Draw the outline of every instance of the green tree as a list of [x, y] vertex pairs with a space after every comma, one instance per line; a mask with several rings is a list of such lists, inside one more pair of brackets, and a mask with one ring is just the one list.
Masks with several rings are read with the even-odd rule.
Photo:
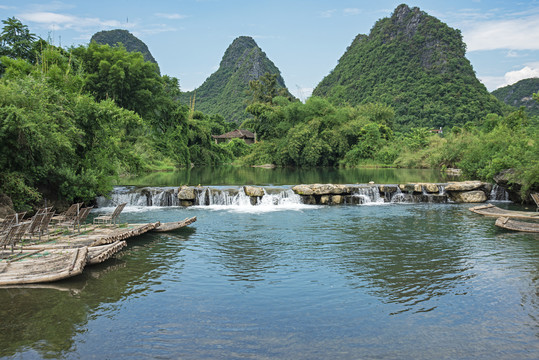
[[[87, 47], [81, 46], [72, 50], [74, 55], [81, 60], [85, 75], [85, 88], [98, 100], [112, 99], [120, 106], [126, 109], [134, 111], [145, 119], [154, 116], [155, 102], [159, 94], [165, 90], [165, 81], [160, 77], [156, 64], [144, 60], [142, 54], [137, 52], [130, 53], [123, 47], [111, 47], [107, 45], [102, 45], [92, 42]], [[169, 81], [167, 86], [171, 85]]]
[[36, 61], [35, 44], [37, 37], [30, 32], [27, 26], [22, 24], [19, 20], [13, 17], [1, 21], [4, 25], [1, 33], [0, 34], [0, 56], [7, 56], [11, 58], [19, 58], [32, 62]]

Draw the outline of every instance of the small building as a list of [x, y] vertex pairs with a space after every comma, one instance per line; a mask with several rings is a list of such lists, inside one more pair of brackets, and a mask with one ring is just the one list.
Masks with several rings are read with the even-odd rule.
[[441, 126], [439, 129], [433, 129], [429, 131], [435, 133], [439, 134], [443, 134], [443, 130]]
[[241, 129], [236, 129], [236, 130], [220, 135], [211, 135], [214, 139], [216, 144], [226, 142], [228, 142], [235, 138], [238, 138], [243, 139], [246, 144], [251, 144], [255, 142], [256, 135], [251, 132], [247, 130]]

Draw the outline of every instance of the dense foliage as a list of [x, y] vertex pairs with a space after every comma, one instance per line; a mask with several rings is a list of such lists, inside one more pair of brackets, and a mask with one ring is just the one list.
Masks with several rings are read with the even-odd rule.
[[524, 106], [530, 115], [539, 115], [539, 103], [532, 98], [532, 95], [539, 92], [539, 78], [531, 78], [518, 81], [517, 83], [500, 88], [491, 93], [499, 100], [507, 104], [517, 108]]
[[[202, 164], [214, 164], [232, 160], [237, 150], [215, 144], [210, 135], [231, 130], [229, 126], [219, 115], [212, 116], [192, 111], [186, 106], [179, 103], [179, 84], [177, 79], [159, 75], [156, 65], [143, 59], [142, 53], [127, 52], [123, 46], [112, 47], [95, 43], [68, 50], [58, 48], [36, 39], [17, 19], [8, 19], [2, 35], [2, 46], [0, 90], [0, 192], [10, 196], [16, 209], [30, 209], [45, 198], [67, 203], [77, 200], [91, 202], [97, 194], [105, 194], [110, 191], [112, 180], [122, 174], [135, 174], [150, 170]], [[21, 46], [31, 52], [21, 57]], [[14, 37], [12, 27], [18, 29]]]
[[266, 73], [275, 75], [277, 89], [284, 89], [286, 95], [291, 96], [286, 89], [284, 81], [280, 75], [280, 71], [259, 47], [251, 37], [242, 36], [235, 39], [225, 52], [218, 70], [214, 73], [199, 87], [193, 91], [183, 93], [181, 99], [183, 104], [192, 104], [198, 110], [211, 114], [220, 114], [229, 122], [238, 125], [249, 116], [245, 109], [250, 98], [248, 93], [250, 81], [258, 79]]
[[284, 166], [336, 166], [345, 159], [365, 159], [386, 162], [388, 159], [376, 159], [377, 151], [388, 145], [393, 136], [392, 125], [394, 113], [391, 108], [381, 104], [368, 104], [357, 107], [335, 107], [327, 99], [312, 97], [304, 104], [300, 102], [292, 102], [283, 97], [275, 97], [272, 103], [253, 103], [247, 109], [254, 115], [253, 119], [248, 120], [242, 125], [255, 131], [261, 141], [254, 146], [251, 153], [242, 160], [250, 164], [272, 163]]
[[435, 135], [429, 135], [423, 145], [415, 148], [404, 146], [401, 155], [395, 160], [395, 165], [405, 167], [422, 167], [461, 168], [466, 178], [492, 181], [495, 175], [507, 169], [512, 169], [509, 182], [513, 190], [519, 191], [523, 197], [532, 190], [539, 190], [539, 118], [528, 118], [524, 110], [519, 110], [504, 116], [499, 116], [495, 114], [488, 114], [478, 125], [468, 124], [463, 127], [455, 127], [443, 137]]
[[395, 111], [389, 106], [377, 103], [369, 103], [353, 107], [332, 105], [327, 99], [312, 97], [304, 104], [281, 97], [274, 97], [271, 102], [253, 102], [247, 109], [254, 116], [242, 125], [256, 132], [261, 141], [253, 146], [250, 152], [241, 159], [243, 163], [252, 165], [270, 163], [285, 166], [378, 166], [438, 168], [461, 168], [466, 178], [492, 181], [494, 176], [504, 170], [511, 169], [509, 182], [513, 188], [524, 196], [532, 190], [539, 191], [539, 118], [527, 116], [523, 109], [505, 115], [489, 114], [475, 122], [469, 122], [460, 128], [456, 126], [441, 134], [424, 127], [412, 128], [405, 132], [395, 131]]
[[401, 4], [395, 11], [392, 17], [379, 20], [372, 29], [369, 35], [358, 35], [341, 58], [336, 68], [320, 82], [313, 92], [315, 96], [327, 97], [332, 103], [342, 105], [356, 105], [375, 102], [382, 102], [395, 108], [397, 129], [408, 130], [414, 127], [438, 128], [464, 124], [481, 118], [490, 113], [502, 114], [502, 104], [497, 101], [476, 78], [472, 66], [465, 57], [465, 45], [459, 30], [452, 29], [437, 19], [415, 8], [411, 9]]

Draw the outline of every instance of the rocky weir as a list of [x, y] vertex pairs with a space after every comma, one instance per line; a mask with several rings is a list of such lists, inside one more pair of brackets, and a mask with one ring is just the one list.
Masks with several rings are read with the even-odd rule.
[[464, 182], [432, 183], [380, 184], [303, 184], [299, 185], [274, 187], [268, 186], [253, 186], [249, 185], [234, 187], [200, 186], [163, 187], [156, 188], [152, 187], [139, 188], [131, 187], [117, 187], [109, 198], [101, 197], [97, 199], [98, 207], [114, 206], [118, 203], [127, 202], [129, 206], [181, 206], [186, 207], [195, 206], [230, 205], [246, 206], [294, 204], [317, 205], [349, 205], [396, 203], [480, 203], [492, 200], [508, 201], [508, 196], [504, 189], [496, 185], [479, 181], [462, 181]]

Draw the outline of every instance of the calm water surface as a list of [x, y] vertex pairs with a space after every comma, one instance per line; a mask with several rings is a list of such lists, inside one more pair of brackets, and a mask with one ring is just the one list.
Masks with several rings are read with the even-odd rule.
[[536, 359], [539, 354], [539, 237], [535, 234], [510, 233], [496, 229], [493, 220], [471, 213], [466, 205], [444, 204], [393, 204], [389, 205], [319, 207], [298, 205], [294, 208], [219, 206], [199, 208], [126, 208], [121, 221], [169, 221], [197, 215], [198, 221], [186, 229], [170, 234], [147, 234], [130, 241], [128, 248], [104, 264], [87, 268], [83, 275], [67, 281], [31, 287], [0, 289], [0, 355], [9, 358], [120, 358], [245, 359]]
[[154, 186], [204, 185], [288, 185], [322, 183], [349, 184], [375, 182], [379, 184], [393, 184], [411, 182], [443, 182], [449, 179], [439, 171], [430, 169], [389, 169], [371, 168], [351, 169], [329, 168], [278, 168], [272, 169], [230, 166], [220, 166], [218, 167], [199, 167], [171, 172], [156, 172], [145, 176], [120, 179], [120, 185]]

